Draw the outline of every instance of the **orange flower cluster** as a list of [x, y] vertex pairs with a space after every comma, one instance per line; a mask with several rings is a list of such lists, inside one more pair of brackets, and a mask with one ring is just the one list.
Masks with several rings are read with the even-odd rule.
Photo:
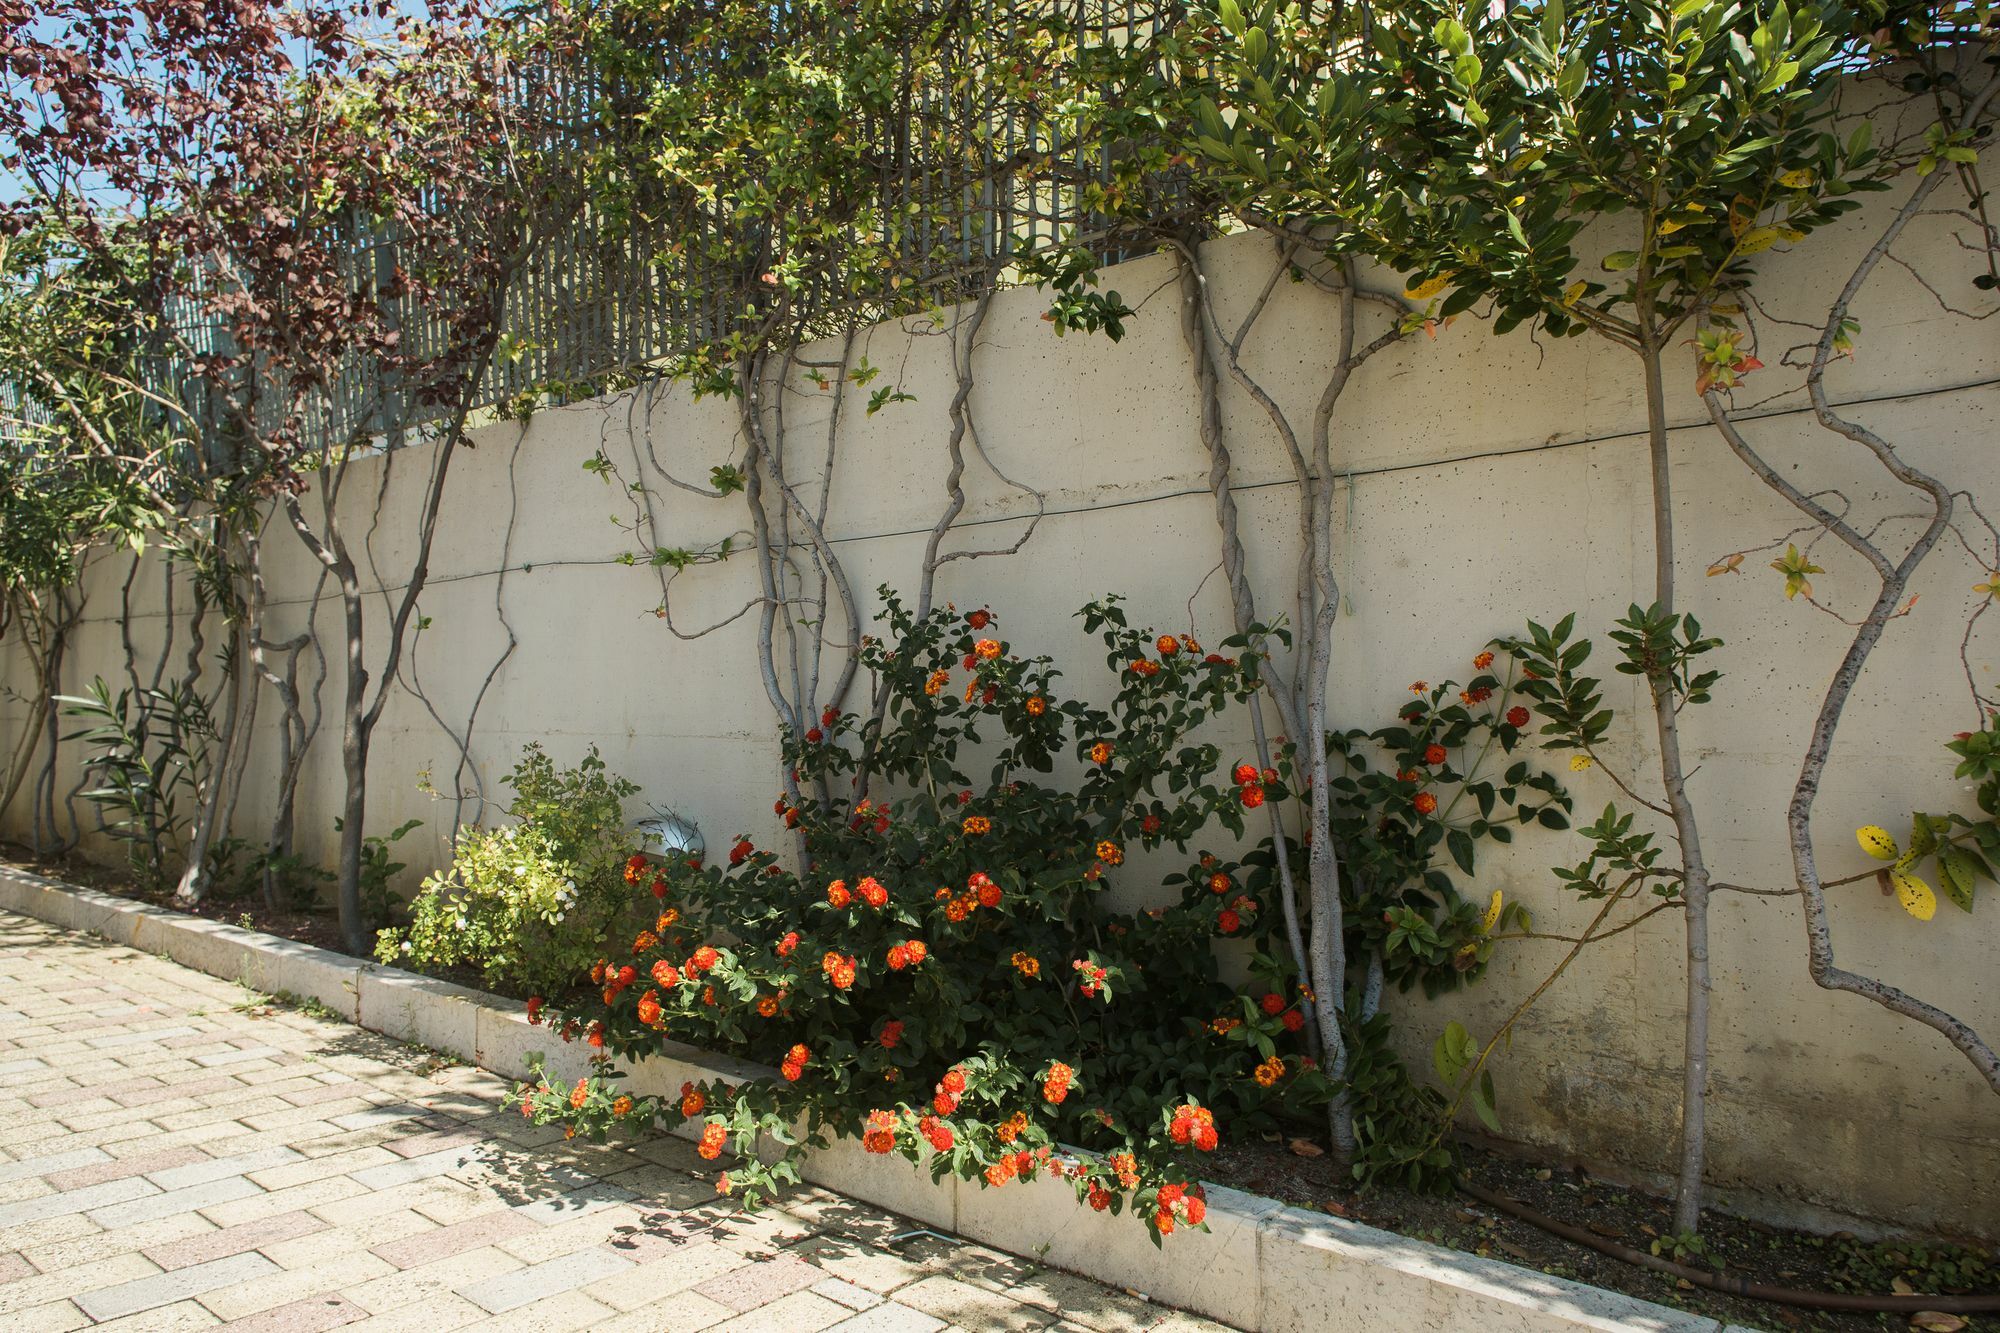
[[891, 1020], [885, 1023], [879, 1038], [880, 1044], [886, 1049], [893, 1049], [898, 1045], [906, 1025], [902, 1020]]
[[1494, 663], [1494, 654], [1489, 651], [1483, 651], [1473, 659], [1473, 664], [1476, 669], [1483, 671], [1489, 669]]
[[1176, 1182], [1161, 1186], [1158, 1195], [1158, 1205], [1154, 1221], [1157, 1229], [1162, 1236], [1169, 1235], [1174, 1231], [1177, 1217], [1188, 1225], [1199, 1226], [1205, 1218], [1205, 1200], [1198, 1192], [1199, 1186], [1189, 1187]]
[[657, 946], [659, 942], [658, 936], [654, 932], [647, 930], [643, 930], [635, 937], [631, 952], [636, 955], [641, 954]]
[[980, 836], [989, 833], [992, 827], [992, 820], [986, 816], [976, 815], [965, 817], [962, 825], [964, 833], [971, 836]]
[[853, 956], [830, 951], [823, 956], [822, 963], [823, 972], [838, 990], [846, 990], [851, 988], [856, 978], [858, 962]]
[[1134, 674], [1143, 678], [1149, 678], [1158, 674], [1160, 670], [1160, 664], [1149, 659], [1140, 658], [1132, 660], [1127, 668]]
[[966, 1076], [961, 1068], [955, 1067], [946, 1072], [935, 1088], [933, 1102], [934, 1108], [939, 1115], [950, 1115], [956, 1111], [967, 1086]]
[[800, 942], [800, 935], [795, 931], [791, 931], [781, 938], [775, 947], [776, 954], [780, 957], [789, 957], [797, 948]]
[[1002, 652], [1002, 645], [997, 641], [990, 639], [980, 639], [975, 643], [974, 652], [979, 659], [988, 661], [998, 658]]
[[1107, 975], [1107, 969], [1087, 960], [1079, 959], [1073, 961], [1073, 968], [1079, 975], [1081, 992], [1084, 996], [1093, 998], [1100, 993]]
[[713, 968], [720, 959], [719, 951], [710, 946], [704, 945], [697, 948], [690, 957], [686, 966], [686, 970], [690, 976], [697, 976]]
[[1284, 1076], [1286, 1066], [1282, 1057], [1274, 1054], [1257, 1065], [1253, 1076], [1259, 1087], [1270, 1088]]
[[856, 887], [856, 891], [865, 903], [872, 908], [880, 909], [886, 906], [889, 900], [888, 890], [875, 877], [869, 876], [862, 879]]
[[1042, 966], [1037, 958], [1022, 951], [1015, 951], [1010, 960], [1011, 964], [1022, 977], [1030, 979], [1039, 978]]
[[918, 1120], [917, 1125], [918, 1132], [928, 1140], [935, 1151], [940, 1153], [949, 1152], [955, 1144], [955, 1134], [951, 1127], [933, 1116], [927, 1115]]
[[1252, 764], [1240, 762], [1233, 769], [1232, 776], [1238, 789], [1238, 800], [1245, 809], [1259, 808], [1265, 801], [1264, 784], [1269, 781], [1275, 781], [1277, 776], [1275, 770], [1265, 770], [1261, 772]]
[[1110, 742], [1101, 741], [1094, 744], [1088, 752], [1092, 762], [1101, 766], [1109, 763], [1115, 749]]
[[624, 880], [629, 885], [637, 885], [643, 876], [648, 864], [647, 858], [642, 854], [635, 854], [628, 859], [624, 869]]
[[890, 947], [887, 954], [887, 964], [892, 971], [900, 971], [907, 967], [920, 966], [928, 956], [928, 947], [923, 941], [912, 939]]
[[649, 1028], [663, 1026], [663, 1010], [656, 990], [649, 989], [641, 997], [637, 1006], [637, 1016], [640, 1022]]
[[654, 963], [651, 970], [651, 975], [655, 982], [662, 987], [669, 988], [677, 987], [682, 979], [680, 971], [669, 961], [662, 959]]
[[781, 1073], [787, 1081], [796, 1082], [802, 1076], [804, 1069], [810, 1058], [810, 1052], [804, 1044], [793, 1044], [781, 1065]]
[[898, 1116], [892, 1111], [878, 1109], [870, 1112], [866, 1118], [862, 1139], [864, 1148], [868, 1153], [885, 1154], [895, 1151]]
[[1431, 792], [1419, 792], [1413, 800], [1413, 807], [1420, 815], [1429, 815], [1435, 813], [1438, 807], [1437, 799]]
[[1071, 1088], [1075, 1071], [1065, 1063], [1058, 1061], [1052, 1064], [1044, 1079], [1043, 1088], [1043, 1099], [1051, 1105], [1058, 1105], [1065, 1100]]
[[1105, 865], [1114, 867], [1122, 864], [1124, 857], [1123, 849], [1115, 842], [1108, 840], [1101, 840], [1096, 844], [1095, 851], [1098, 860]]
[[588, 1098], [587, 1079], [579, 1078], [572, 1089], [569, 1098], [569, 1103], [572, 1109], [581, 1109], [584, 1105]]
[[829, 905], [837, 909], [843, 909], [850, 905], [852, 896], [844, 880], [837, 880], [828, 885], [826, 897]]
[[684, 1083], [681, 1093], [681, 1111], [683, 1116], [690, 1119], [702, 1113], [706, 1107], [706, 1098], [702, 1091], [690, 1081]]
[[925, 683], [925, 694], [934, 697], [940, 693], [949, 681], [949, 670], [940, 669], [931, 673]]
[[1119, 1151], [1110, 1155], [1108, 1162], [1122, 1187], [1129, 1190], [1135, 1188], [1139, 1182], [1136, 1160], [1131, 1152]]
[[1211, 1152], [1218, 1146], [1219, 1138], [1214, 1126], [1213, 1112], [1190, 1103], [1175, 1108], [1170, 1124], [1170, 1136], [1176, 1144], [1191, 1144], [1200, 1151]]
[[1026, 699], [1025, 706], [1026, 710], [1030, 716], [1039, 717], [1046, 713], [1048, 704], [1046, 699], [1038, 695]]
[[756, 1010], [761, 1017], [769, 1018], [777, 1016], [780, 1007], [778, 998], [774, 996], [764, 996], [757, 1001]]
[[727, 1132], [723, 1122], [711, 1120], [704, 1128], [697, 1150], [698, 1154], [705, 1159], [713, 1160], [719, 1157], [726, 1142]]
[[996, 1133], [1002, 1143], [1013, 1144], [1027, 1128], [1028, 1120], [1025, 1112], [1018, 1111], [996, 1126]]

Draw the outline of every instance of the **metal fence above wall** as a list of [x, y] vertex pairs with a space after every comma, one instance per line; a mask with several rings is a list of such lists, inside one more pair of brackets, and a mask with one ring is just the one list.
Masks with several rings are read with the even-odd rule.
[[[713, 293], [733, 290], [729, 275], [661, 262], [664, 255], [698, 253], [719, 222], [704, 209], [670, 210], [637, 223], [587, 206], [532, 247], [506, 293], [503, 344], [474, 396], [476, 410], [589, 396], [622, 377], [662, 365], [714, 333], [731, 312], [714, 308]], [[1082, 244], [1105, 263], [1128, 256], [1088, 202], [1090, 184], [1109, 181], [1113, 159], [1101, 145], [1065, 141], [1054, 119], [1010, 108], [985, 114], [952, 104], [951, 80], [933, 80], [908, 99], [908, 120], [932, 125], [957, 116], [965, 134], [928, 138], [907, 123], [857, 124], [887, 167], [881, 178], [882, 207], [910, 206], [925, 222], [911, 238], [913, 282], [944, 302], [962, 293], [966, 274], [990, 275], [1011, 260], [1061, 244]], [[1055, 22], [1085, 42], [1113, 47], [1142, 42], [1179, 18], [1180, 10], [1121, 0], [966, 0], [952, 9], [980, 30], [999, 32]], [[372, 437], [390, 445], [435, 415], [356, 360], [331, 371], [314, 395], [305, 431], [327, 442]], [[545, 67], [511, 73], [508, 93], [544, 131], [540, 152], [601, 151], [607, 88], [581, 69]], [[157, 392], [189, 403], [201, 435], [217, 423], [216, 395], [184, 352], [158, 359], [151, 374]], [[161, 313], [176, 331], [175, 344], [196, 354], [230, 354], [226, 330], [192, 298]], [[419, 358], [446, 336], [438, 316], [407, 300], [396, 314], [405, 348]], [[349, 248], [356, 283], [397, 260], [394, 240], [359, 227]], [[953, 0], [915, 0], [913, 13], [933, 14]], [[619, 150], [646, 153], [649, 145], [634, 141]], [[785, 6], [778, 6], [773, 32], [782, 32]], [[801, 337], [823, 332], [807, 322], [799, 327]], [[949, 217], [948, 235], [934, 220]]]

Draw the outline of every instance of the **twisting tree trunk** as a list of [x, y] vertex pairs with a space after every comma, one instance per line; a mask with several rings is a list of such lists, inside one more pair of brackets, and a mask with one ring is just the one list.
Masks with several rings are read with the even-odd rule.
[[[1196, 307], [1182, 321], [1196, 359], [1196, 387], [1203, 396], [1201, 428], [1224, 539], [1223, 565], [1238, 625], [1254, 623], [1254, 602], [1250, 596], [1217, 406], [1210, 407], [1214, 377], [1203, 368], [1212, 357], [1264, 413], [1286, 450], [1299, 491], [1301, 546], [1297, 591], [1299, 631], [1289, 685], [1274, 668], [1269, 691], [1289, 734], [1296, 775], [1303, 784], [1309, 920], [1301, 928], [1283, 824], [1273, 819], [1288, 937], [1314, 998], [1314, 1026], [1325, 1069], [1338, 1090], [1327, 1111], [1334, 1155], [1345, 1165], [1356, 1150], [1351, 1101], [1345, 1082], [1350, 1052], [1343, 1027], [1348, 979], [1341, 860], [1331, 832], [1331, 776], [1326, 744], [1332, 646], [1341, 593], [1333, 570], [1334, 494], [1331, 435], [1334, 415], [1356, 368], [1403, 337], [1400, 321], [1364, 345], [1358, 339], [1358, 305], [1364, 298], [1403, 313], [1394, 299], [1361, 292], [1352, 260], [1340, 260], [1339, 277], [1331, 280], [1310, 274], [1295, 263], [1308, 239], [1280, 234], [1274, 270], [1233, 335], [1224, 335], [1195, 247], [1175, 240], [1184, 300]], [[1242, 364], [1242, 349], [1281, 279], [1297, 272], [1336, 298], [1339, 324], [1331, 364], [1309, 422], [1304, 446], [1288, 414]], [[1260, 714], [1253, 713], [1262, 763], [1267, 758]]]
[[[1877, 576], [1878, 590], [1867, 615], [1857, 626], [1821, 700], [1787, 809], [1787, 836], [1797, 888], [1805, 909], [1809, 975], [1822, 988], [1860, 995], [1901, 1016], [1933, 1028], [1963, 1054], [1991, 1089], [2000, 1094], [2000, 1053], [1965, 1021], [1888, 983], [1837, 966], [1822, 874], [1812, 844], [1812, 817], [1827, 763], [1854, 686], [1891, 620], [1906, 606], [1910, 581], [1951, 527], [1955, 500], [1950, 486], [1904, 459], [1887, 439], [1836, 411], [1823, 382], [1855, 300], [1910, 223], [1950, 173], [1937, 170], [1921, 178], [1844, 283], [1819, 332], [1805, 381], [1818, 425], [1861, 447], [1900, 485], [1921, 496], [1929, 510], [1919, 536], [1898, 556], [1819, 499], [1824, 492], [1806, 490], [1769, 463], [1740, 431], [1719, 391], [1703, 395], [1712, 420], [1730, 449], [1768, 487], [1866, 561]], [[1991, 74], [1966, 94], [1957, 119], [1962, 126], [1980, 125], [2000, 93], [2000, 75]]]

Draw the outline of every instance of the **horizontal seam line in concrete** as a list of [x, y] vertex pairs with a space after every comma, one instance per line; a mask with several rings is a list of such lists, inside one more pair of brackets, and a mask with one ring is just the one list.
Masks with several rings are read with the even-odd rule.
[[[1336, 478], [1350, 483], [1363, 478], [1644, 438], [1648, 432], [1642, 428], [1410, 462], [1340, 470]], [[547, 568], [631, 566], [628, 552], [617, 556], [589, 559], [552, 559], [426, 578], [425, 588]], [[1829, 403], [1831, 410], [1965, 393], [2000, 385], [2000, 376], [1924, 389], [1891, 391]], [[1052, 518], [1100, 512], [1211, 494], [1205, 484], [1159, 493], [1041, 511], [1040, 518]], [[933, 528], [924, 527], [827, 537], [829, 544], [846, 544], [927, 535]], [[1731, 418], [1738, 422], [1756, 422], [1814, 413], [1810, 404], [1736, 413]], [[1026, 512], [965, 518], [953, 524], [953, 530], [1035, 520], [1036, 512]], [[1230, 489], [1237, 493], [1297, 485], [1295, 476], [1233, 483]], [[266, 600], [265, 607], [312, 605], [322, 599], [301, 597]], [[388, 595], [408, 589], [407, 582], [363, 590], [362, 597]], [[1707, 421], [1694, 420], [1668, 425], [1669, 433], [1706, 428]], [[116, 624], [127, 616], [79, 617], [78, 624]], [[165, 611], [133, 612], [131, 619], [165, 618]], [[809, 549], [809, 543], [795, 541], [782, 549]]]

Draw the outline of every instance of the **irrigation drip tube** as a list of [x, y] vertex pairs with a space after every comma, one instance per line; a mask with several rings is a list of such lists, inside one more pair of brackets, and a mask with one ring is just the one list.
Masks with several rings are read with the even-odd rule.
[[1592, 1231], [1555, 1220], [1517, 1201], [1466, 1181], [1460, 1181], [1457, 1188], [1472, 1198], [1535, 1227], [1618, 1260], [1680, 1278], [1693, 1285], [1744, 1298], [1804, 1308], [1834, 1311], [1884, 1312], [1911, 1315], [1922, 1312], [1969, 1314], [2000, 1312], [2000, 1293], [1957, 1295], [1885, 1295], [1828, 1293], [1773, 1286], [1691, 1267], [1596, 1235]]

